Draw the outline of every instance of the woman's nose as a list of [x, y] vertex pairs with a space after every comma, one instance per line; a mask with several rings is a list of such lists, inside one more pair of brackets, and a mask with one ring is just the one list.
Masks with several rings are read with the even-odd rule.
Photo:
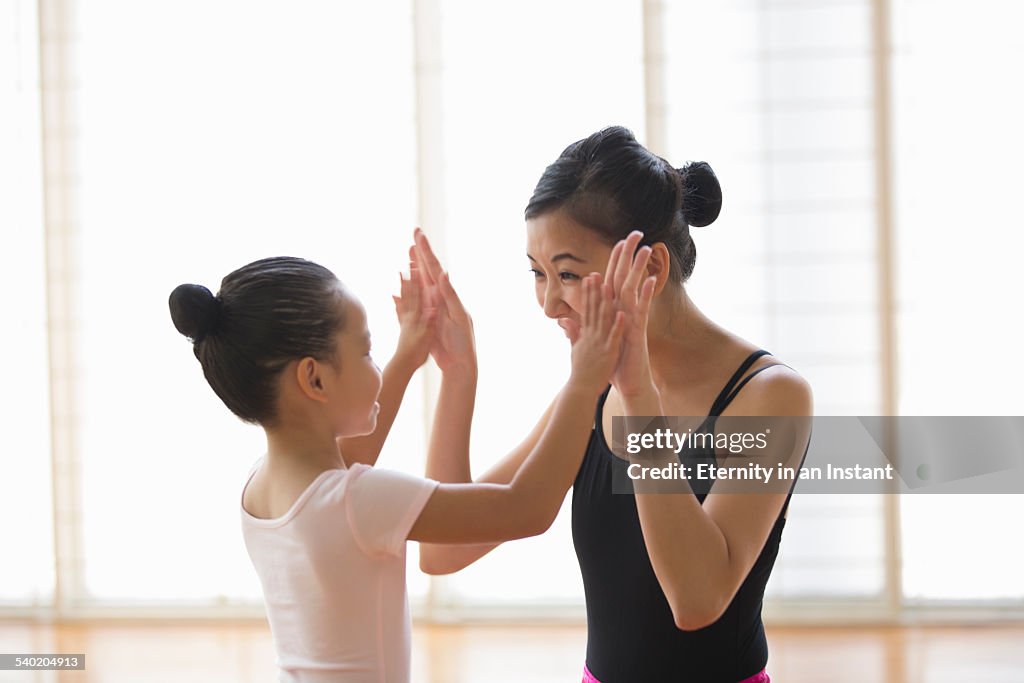
[[550, 318], [556, 318], [563, 317], [566, 311], [567, 307], [561, 295], [561, 292], [557, 285], [548, 285], [544, 291], [542, 304], [545, 315]]

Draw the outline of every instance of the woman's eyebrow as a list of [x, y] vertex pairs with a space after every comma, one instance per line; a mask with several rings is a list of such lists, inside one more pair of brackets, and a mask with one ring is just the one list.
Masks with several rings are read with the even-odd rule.
[[[564, 252], [551, 257], [551, 263], [556, 263], [561, 260], [571, 260], [580, 263], [586, 263], [586, 261], [568, 252]], [[529, 260], [535, 263], [538, 261], [528, 254], [527, 255]]]

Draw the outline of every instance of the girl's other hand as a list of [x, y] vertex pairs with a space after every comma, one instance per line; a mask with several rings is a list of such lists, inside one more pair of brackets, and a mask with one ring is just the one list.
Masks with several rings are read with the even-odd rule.
[[642, 232], [633, 231], [627, 238], [616, 244], [610, 257], [606, 277], [614, 291], [616, 309], [624, 314], [626, 319], [620, 360], [612, 378], [612, 383], [620, 394], [626, 397], [638, 395], [653, 386], [647, 342], [647, 324], [656, 281], [654, 276], [646, 277], [646, 269], [652, 251], [649, 245], [636, 249], [642, 237]]
[[415, 245], [411, 253], [413, 262], [423, 277], [426, 292], [437, 309], [436, 323], [429, 352], [443, 373], [457, 372], [470, 374], [475, 378], [477, 370], [477, 360], [475, 348], [475, 338], [472, 319], [452, 285], [447, 272], [443, 270], [426, 236], [418, 227], [414, 233]]
[[572, 370], [569, 382], [599, 394], [609, 382], [615, 369], [619, 363], [625, 324], [625, 314], [616, 310], [612, 286], [602, 282], [602, 275], [592, 272], [582, 280], [584, 306], [579, 334], [573, 344], [571, 358]]

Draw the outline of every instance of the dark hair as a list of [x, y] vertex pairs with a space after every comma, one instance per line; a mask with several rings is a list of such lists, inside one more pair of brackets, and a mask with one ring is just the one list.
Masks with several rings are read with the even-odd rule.
[[210, 386], [232, 412], [245, 422], [269, 425], [275, 420], [277, 392], [276, 379], [290, 360], [306, 357], [333, 363], [336, 337], [344, 324], [340, 304], [343, 295], [337, 277], [327, 268], [303, 259], [287, 257], [272, 257], [253, 262], [234, 271], [225, 277], [216, 297], [203, 285], [181, 284], [173, 290], [169, 299], [171, 317], [177, 330], [192, 341], [194, 353]]
[[692, 162], [678, 169], [642, 146], [628, 129], [617, 126], [606, 128], [568, 146], [554, 163], [545, 169], [525, 210], [526, 220], [559, 209], [565, 210], [572, 219], [594, 231], [612, 245], [637, 228], [645, 233], [641, 244], [665, 243], [671, 258], [670, 277], [682, 283], [692, 274], [696, 257], [696, 249], [689, 231], [689, 226], [702, 227], [710, 224], [718, 217], [722, 202], [721, 186], [707, 162]]

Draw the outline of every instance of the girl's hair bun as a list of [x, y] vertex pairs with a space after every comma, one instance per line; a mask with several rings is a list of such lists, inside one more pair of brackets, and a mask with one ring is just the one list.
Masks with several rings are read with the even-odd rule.
[[169, 306], [173, 323], [179, 332], [197, 343], [216, 331], [220, 316], [221, 303], [206, 286], [194, 284], [182, 284], [174, 289], [169, 298]]
[[704, 227], [714, 222], [719, 215], [722, 205], [722, 193], [721, 186], [713, 170], [707, 162], [700, 161], [688, 163], [676, 171], [681, 175], [684, 194], [681, 209], [687, 224], [694, 227]]

